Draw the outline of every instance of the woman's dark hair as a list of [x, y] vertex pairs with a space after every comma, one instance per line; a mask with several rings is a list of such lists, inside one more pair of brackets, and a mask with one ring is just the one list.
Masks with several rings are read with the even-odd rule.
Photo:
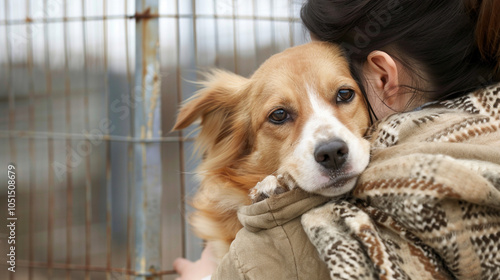
[[[424, 71], [434, 89], [429, 94], [431, 100], [453, 98], [500, 80], [500, 0], [324, 0], [309, 0], [302, 6], [301, 17], [306, 27], [317, 39], [339, 44], [343, 47], [351, 63], [351, 72], [362, 88], [360, 70], [369, 53], [375, 50], [385, 50], [401, 62], [410, 70], [417, 68]], [[396, 50], [396, 54], [391, 54], [389, 50]], [[415, 62], [420, 66], [414, 68]]]

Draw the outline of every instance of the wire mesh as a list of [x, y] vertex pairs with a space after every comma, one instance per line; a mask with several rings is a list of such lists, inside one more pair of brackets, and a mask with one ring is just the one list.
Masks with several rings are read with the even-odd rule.
[[[12, 163], [16, 168], [16, 229], [15, 233], [16, 273], [8, 271], [9, 234], [3, 225], [1, 233], [0, 279], [144, 279], [149, 276], [165, 279], [176, 279], [171, 264], [176, 257], [183, 256], [194, 260], [200, 256], [202, 243], [191, 232], [185, 218], [190, 209], [187, 201], [198, 185], [193, 172], [198, 162], [193, 156], [192, 129], [171, 133], [179, 103], [192, 95], [197, 89], [193, 83], [198, 77], [197, 73], [214, 67], [227, 69], [248, 77], [269, 55], [309, 40], [298, 17], [303, 0], [159, 0], [158, 12], [147, 13], [131, 0], [0, 0], [0, 168], [6, 168], [0, 174], [1, 185], [8, 181], [7, 166]], [[154, 44], [157, 39], [159, 73], [158, 80], [158, 134], [141, 138], [141, 126], [136, 123], [139, 114], [147, 117], [155, 110], [138, 110], [141, 99], [138, 94], [154, 86], [154, 80], [141, 85], [136, 77], [142, 77], [138, 53], [144, 44]], [[153, 208], [140, 208], [137, 175], [137, 148], [155, 146], [156, 156], [161, 156], [161, 163], [153, 164], [154, 152], [144, 154], [144, 160], [159, 168], [161, 194]], [[137, 256], [142, 247], [139, 235], [148, 230], [158, 233], [158, 263], [154, 270], [138, 266]], [[146, 17], [158, 22], [158, 38], [145, 39], [138, 27]], [[0, 188], [0, 218], [7, 223], [7, 188]], [[149, 222], [136, 232], [139, 224], [138, 216], [145, 214]]]

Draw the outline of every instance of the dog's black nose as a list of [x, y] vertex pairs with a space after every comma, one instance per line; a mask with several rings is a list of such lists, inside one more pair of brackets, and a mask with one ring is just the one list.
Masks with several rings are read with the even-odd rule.
[[347, 145], [344, 141], [340, 140], [334, 140], [334, 141], [323, 143], [319, 145], [315, 148], [314, 154], [316, 162], [317, 162], [327, 169], [334, 170], [340, 169], [347, 159], [349, 150]]

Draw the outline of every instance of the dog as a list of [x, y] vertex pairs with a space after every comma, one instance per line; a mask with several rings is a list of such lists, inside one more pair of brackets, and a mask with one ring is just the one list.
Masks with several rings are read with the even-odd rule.
[[323, 42], [313, 42], [290, 48], [269, 58], [248, 78], [225, 71], [215, 70], [208, 73], [201, 90], [183, 104], [173, 130], [183, 129], [200, 119], [200, 130], [196, 140], [197, 151], [203, 156], [197, 172], [202, 184], [191, 202], [196, 211], [191, 215], [190, 222], [198, 236], [210, 243], [215, 256], [220, 259], [229, 249], [230, 244], [241, 227], [236, 214], [239, 207], [250, 204], [275, 193], [284, 185], [301, 188], [305, 191], [331, 197], [349, 192], [355, 185], [357, 178], [369, 163], [369, 142], [362, 137], [370, 124], [367, 104], [357, 84], [350, 74], [348, 63], [339, 46]]

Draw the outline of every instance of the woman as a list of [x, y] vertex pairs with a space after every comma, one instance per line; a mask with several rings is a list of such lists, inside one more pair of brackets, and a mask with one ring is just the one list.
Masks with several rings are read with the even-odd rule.
[[[304, 243], [290, 245], [290, 250], [300, 251], [309, 238], [324, 262], [318, 266], [315, 256], [294, 254], [295, 267], [281, 267], [285, 261], [268, 252], [247, 256], [241, 253], [251, 251], [252, 245], [261, 242], [257, 235], [244, 229], [234, 243], [233, 251], [226, 256], [212, 279], [272, 279], [292, 270], [296, 278], [319, 279], [370, 279], [375, 278], [398, 279], [498, 279], [500, 219], [498, 214], [500, 205], [500, 117], [499, 113], [500, 69], [500, 0], [405, 1], [401, 0], [360, 1], [346, 0], [308, 0], [302, 8], [301, 16], [313, 39], [332, 42], [343, 46], [350, 61], [352, 74], [357, 79], [369, 101], [374, 119], [380, 119], [367, 134], [372, 139], [372, 155], [370, 165], [361, 177], [351, 199], [330, 202], [302, 216]], [[184, 279], [191, 279], [188, 272], [201, 272], [201, 276], [210, 274], [215, 267], [210, 261], [208, 248], [198, 263], [177, 260], [175, 266]], [[273, 271], [260, 271], [257, 262], [272, 267]], [[260, 205], [255, 204], [241, 211], [253, 212]], [[206, 271], [196, 269], [199, 265], [206, 265]], [[315, 261], [303, 263], [307, 258]]]
[[312, 0], [306, 2], [301, 12], [302, 19], [314, 39], [341, 44], [351, 60], [352, 73], [365, 88], [364, 92], [376, 112], [375, 117], [382, 118], [392, 113], [410, 110], [428, 101], [451, 99], [500, 80], [499, 58], [500, 54], [500, 2], [492, 0], [412, 1], [395, 0], [373, 1], [352, 1]]

